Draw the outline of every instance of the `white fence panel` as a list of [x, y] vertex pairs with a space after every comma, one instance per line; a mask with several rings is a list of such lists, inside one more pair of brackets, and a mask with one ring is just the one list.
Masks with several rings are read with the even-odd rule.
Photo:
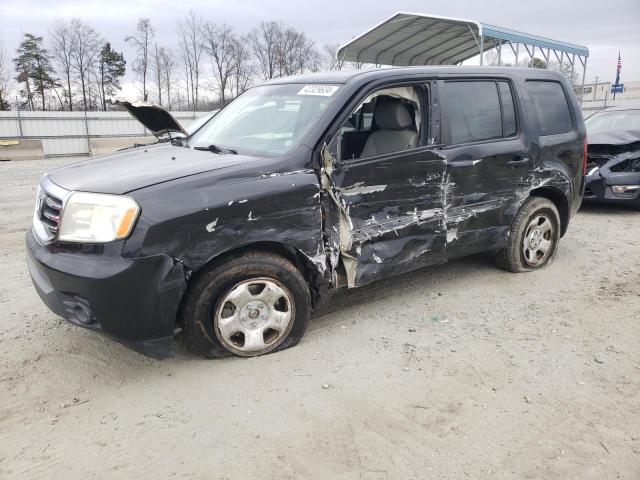
[[43, 138], [50, 137], [77, 136], [83, 135], [86, 136], [86, 131], [83, 117], [75, 114], [66, 118], [59, 118], [42, 115], [44, 113], [51, 113], [49, 112], [32, 112], [36, 114], [26, 115], [21, 115], [21, 120], [23, 136], [30, 137], [39, 137]]
[[67, 137], [62, 137], [58, 138], [52, 138], [42, 139], [43, 152], [45, 156], [75, 156], [88, 155], [88, 151], [89, 151], [86, 137], [71, 138]]
[[[80, 155], [86, 155], [90, 153], [89, 140], [96, 138], [112, 138], [150, 136], [148, 131], [125, 111], [109, 112], [53, 112], [9, 111], [0, 113], [0, 139], [41, 139], [45, 156]], [[183, 126], [187, 126], [204, 112], [172, 112], [173, 115]]]
[[99, 116], [89, 114], [87, 120], [90, 134], [104, 136], [121, 136], [125, 135], [140, 136], [148, 134], [140, 123], [134, 119], [126, 112], [105, 112]]
[[13, 111], [0, 111], [0, 138], [12, 138], [20, 136], [19, 125], [17, 118], [17, 112]]

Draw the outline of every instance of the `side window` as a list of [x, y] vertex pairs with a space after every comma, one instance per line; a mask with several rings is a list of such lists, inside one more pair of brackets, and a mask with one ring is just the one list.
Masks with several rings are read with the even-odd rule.
[[422, 116], [423, 91], [419, 87], [408, 86], [381, 89], [367, 96], [350, 115], [337, 134], [339, 159], [346, 160], [371, 157], [415, 148], [421, 145], [421, 131], [425, 120]]
[[566, 133], [572, 130], [573, 126], [568, 102], [563, 89], [559, 82], [551, 81], [527, 81], [526, 84], [528, 92], [533, 102], [536, 113], [541, 135], [549, 135]]
[[496, 82], [492, 81], [449, 81], [445, 83], [447, 116], [449, 120], [449, 128], [452, 144], [464, 143], [498, 138], [502, 138], [502, 126], [500, 104]]
[[507, 81], [499, 81], [498, 86], [501, 100], [503, 124], [503, 137], [509, 137], [513, 136], [517, 133], [516, 116], [514, 101], [511, 89]]

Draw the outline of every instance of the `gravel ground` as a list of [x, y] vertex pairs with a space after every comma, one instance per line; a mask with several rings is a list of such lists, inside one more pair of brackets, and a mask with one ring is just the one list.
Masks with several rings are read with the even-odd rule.
[[207, 361], [181, 349], [175, 357], [161, 362], [151, 360], [93, 333], [69, 325], [46, 310], [31, 285], [24, 259], [24, 233], [30, 223], [35, 187], [41, 173], [69, 160], [0, 163], [0, 479], [184, 478], [195, 479], [357, 479], [464, 478], [639, 479], [640, 470], [640, 213], [628, 209], [591, 207], [578, 213], [561, 245], [555, 262], [541, 272], [514, 275], [497, 270], [486, 256], [476, 256], [379, 283], [338, 296], [323, 311], [316, 314], [305, 338], [296, 348], [259, 358]]

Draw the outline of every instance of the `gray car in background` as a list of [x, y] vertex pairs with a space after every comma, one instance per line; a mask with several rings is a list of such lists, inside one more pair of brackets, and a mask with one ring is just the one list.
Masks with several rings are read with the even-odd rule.
[[640, 106], [627, 106], [610, 108], [596, 113], [586, 120], [588, 147], [587, 177], [584, 198], [585, 202], [592, 202], [622, 204], [628, 204], [640, 209]]

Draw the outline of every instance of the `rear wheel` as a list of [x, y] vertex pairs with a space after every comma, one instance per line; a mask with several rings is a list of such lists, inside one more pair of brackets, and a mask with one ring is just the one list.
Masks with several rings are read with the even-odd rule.
[[510, 232], [508, 245], [497, 253], [496, 261], [499, 266], [507, 271], [516, 272], [532, 271], [546, 266], [555, 255], [560, 237], [560, 217], [556, 206], [549, 199], [538, 197], [531, 197], [523, 205], [514, 219]]
[[189, 340], [197, 351], [208, 358], [217, 358], [234, 354], [242, 356], [256, 356], [290, 347], [298, 343], [305, 331], [310, 317], [310, 297], [305, 279], [291, 262], [276, 255], [259, 252], [250, 252], [238, 257], [234, 257], [202, 273], [190, 290], [186, 299], [182, 317]]

